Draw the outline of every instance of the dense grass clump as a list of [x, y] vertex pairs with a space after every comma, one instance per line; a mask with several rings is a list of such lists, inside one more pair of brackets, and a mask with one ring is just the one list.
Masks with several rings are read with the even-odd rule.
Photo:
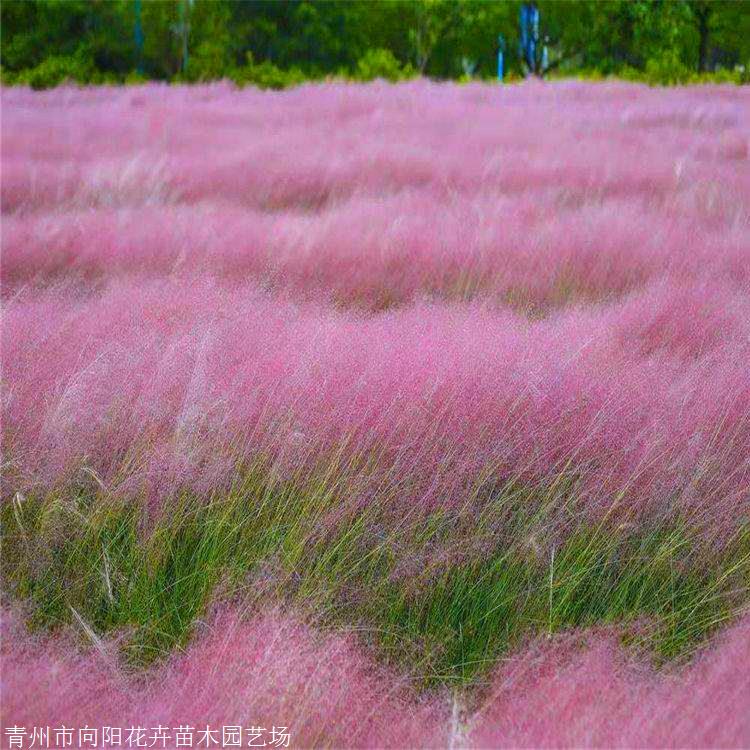
[[[320, 625], [358, 631], [361, 641], [394, 665], [406, 666], [421, 685], [477, 684], [502, 654], [531, 635], [552, 634], [571, 628], [607, 624], [631, 625], [626, 636], [661, 657], [685, 656], [744, 606], [750, 584], [750, 535], [744, 529], [709, 558], [699, 538], [679, 526], [624, 530], [609, 523], [573, 525], [559, 541], [541, 548], [538, 541], [549, 507], [528, 516], [529, 495], [514, 488], [492, 499], [483, 513], [468, 523], [461, 513], [436, 513], [388, 523], [370, 508], [331, 523], [329, 512], [344, 500], [324, 487], [269, 482], [257, 473], [208, 502], [190, 495], [179, 496], [150, 523], [139, 505], [114, 503], [102, 493], [82, 492], [72, 497], [25, 498], [5, 505], [3, 575], [13, 595], [32, 604], [31, 625], [56, 628], [65, 623], [79, 623], [90, 637], [128, 631], [121, 645], [123, 659], [135, 667], [165, 659], [174, 647], [184, 647], [214, 601], [240, 602], [251, 610], [269, 602], [305, 613]], [[493, 516], [512, 516], [512, 534], [493, 538]]]

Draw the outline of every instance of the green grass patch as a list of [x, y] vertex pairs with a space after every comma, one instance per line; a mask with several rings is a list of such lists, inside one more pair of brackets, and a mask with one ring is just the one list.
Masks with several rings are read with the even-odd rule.
[[114, 501], [102, 487], [5, 503], [2, 509], [2, 577], [4, 590], [28, 604], [30, 626], [49, 629], [73, 622], [88, 638], [120, 634], [125, 661], [142, 668], [186, 644], [213, 601], [240, 601], [257, 607], [279, 602], [308, 613], [326, 627], [354, 628], [384, 661], [410, 670], [421, 687], [474, 683], [506, 652], [524, 638], [581, 626], [618, 623], [629, 640], [649, 649], [660, 659], [686, 655], [748, 603], [750, 586], [750, 535], [746, 530], [711, 554], [682, 524], [654, 527], [579, 524], [568, 529], [555, 543], [540, 544], [547, 517], [528, 494], [510, 486], [492, 494], [481, 512], [388, 513], [383, 502], [344, 516], [336, 515], [344, 501], [328, 476], [306, 484], [268, 481], [261, 473], [249, 471], [230, 491], [208, 500], [185, 495], [173, 500], [155, 518], [145, 516], [144, 505]]

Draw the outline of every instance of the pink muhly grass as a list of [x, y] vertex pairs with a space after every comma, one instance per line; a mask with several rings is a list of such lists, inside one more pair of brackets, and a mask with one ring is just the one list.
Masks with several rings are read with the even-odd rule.
[[440, 701], [416, 698], [402, 678], [381, 669], [360, 653], [348, 636], [322, 636], [301, 621], [272, 611], [241, 619], [236, 612], [225, 612], [216, 617], [186, 652], [143, 676], [130, 675], [115, 664], [113, 644], [78, 653], [72, 641], [62, 637], [41, 639], [28, 636], [17, 615], [5, 610], [2, 620], [2, 733], [7, 726], [83, 726], [145, 727], [191, 725], [198, 732], [208, 724], [215, 728], [225, 725], [288, 727], [292, 747], [433, 747], [446, 745], [445, 707]]
[[611, 633], [569, 633], [522, 649], [498, 668], [488, 697], [475, 712], [453, 711], [451, 701], [439, 694], [418, 699], [398, 678], [372, 665], [350, 638], [318, 635], [300, 621], [271, 612], [245, 620], [228, 611], [219, 616], [186, 652], [138, 680], [121, 672], [110, 657], [110, 645], [77, 655], [65, 638], [38, 640], [26, 635], [15, 614], [5, 611], [3, 618], [2, 724], [26, 726], [157, 726], [288, 725], [295, 747], [743, 747], [750, 739], [750, 624], [746, 618], [725, 633], [690, 665], [660, 673], [623, 655]]
[[[42, 207], [68, 200], [143, 202], [152, 192], [120, 191], [122, 167], [136, 156], [146, 164], [166, 155], [165, 182], [185, 200], [218, 199], [268, 207], [311, 206], [356, 192], [380, 193], [432, 183], [447, 191], [497, 187], [509, 193], [558, 187], [605, 197], [648, 195], [653, 200], [669, 200], [682, 180], [688, 185], [712, 180], [722, 172], [747, 196], [748, 180], [737, 166], [746, 156], [747, 93], [719, 88], [662, 92], [642, 86], [567, 84], [498, 90], [491, 87], [459, 87], [418, 82], [397, 87], [305, 86], [284, 94], [238, 91], [224, 85], [205, 86], [201, 90], [146, 87], [99, 95], [71, 90], [42, 95], [21, 91], [6, 91], [3, 198], [5, 209]], [[741, 205], [735, 188], [721, 207], [723, 213]], [[709, 136], [718, 131], [723, 148], [705, 148]], [[571, 148], [585, 131], [587, 150]], [[42, 142], [33, 159], [27, 158], [31, 146]]]
[[450, 307], [422, 305], [369, 318], [286, 302], [246, 288], [227, 289], [197, 279], [189, 286], [168, 281], [116, 282], [95, 296], [74, 291], [22, 292], [6, 307], [3, 341], [6, 383], [4, 422], [13, 429], [12, 457], [34, 480], [49, 484], [85, 459], [105, 479], [115, 476], [121, 456], [141, 444], [145, 449], [142, 480], [164, 470], [189, 483], [198, 481], [216, 443], [243, 445], [250, 461], [262, 451], [284, 456], [287, 463], [329, 453], [345, 442], [361, 453], [375, 452], [424, 489], [439, 487], [445, 501], [491, 466], [499, 476], [552, 481], [565, 465], [576, 469], [595, 508], [626, 489], [628, 503], [636, 511], [667, 514], [674, 505], [719, 522], [741, 518], [747, 507], [750, 394], [748, 297], [717, 284], [685, 288], [662, 282], [612, 308], [576, 309], [532, 325], [512, 314], [472, 305]]
[[536, 196], [515, 198], [494, 194], [444, 199], [427, 189], [377, 199], [355, 198], [312, 214], [286, 211], [271, 214], [228, 206], [158, 206], [9, 216], [4, 220], [2, 277], [7, 289], [66, 276], [99, 283], [114, 277], [212, 277], [232, 287], [252, 279], [267, 289], [370, 309], [428, 298], [443, 299], [484, 298], [540, 313], [576, 300], [593, 301], [612, 299], [665, 275], [687, 284], [711, 278], [736, 287], [747, 286], [748, 270], [745, 234], [735, 227], [718, 231], [692, 219], [672, 219], [625, 201], [565, 209], [558, 199]]
[[492, 695], [473, 719], [468, 746], [502, 748], [585, 747], [736, 748], [750, 744], [750, 621], [747, 617], [723, 635], [716, 646], [700, 655], [691, 666], [657, 675], [644, 665], [625, 658], [611, 635], [594, 635], [584, 638], [574, 632], [547, 643], [541, 642], [515, 654], [496, 671]]
[[[330, 518], [352, 517], [370, 502], [400, 520], [408, 510], [477, 510], [506, 486], [524, 486], [532, 504], [559, 499], [575, 521], [625, 516], [649, 529], [689, 520], [711, 541], [728, 539], [750, 512], [750, 172], [747, 168], [750, 100], [746, 87], [709, 87], [661, 90], [622, 84], [439, 85], [421, 81], [397, 86], [308, 85], [279, 94], [226, 85], [108, 89], [2, 90], [2, 405], [3, 499], [96, 483], [98, 496], [136, 497], [159, 508], [181, 489], [209, 497], [243, 481], [240, 472], [262, 468], [268, 481], [319, 481]], [[416, 698], [403, 677], [376, 667], [352, 636], [322, 635], [298, 618], [272, 609], [249, 618], [224, 610], [185, 650], [139, 678], [118, 667], [114, 647], [74, 617], [95, 648], [82, 654], [67, 640], [31, 638], [15, 613], [3, 614], [2, 724], [236, 723], [289, 725], [296, 746], [740, 746], [750, 743], [748, 624], [744, 619], [692, 665], [665, 675], [627, 661], [607, 634], [572, 635], [531, 646], [498, 667], [487, 702], [465, 717], [462, 696]], [[405, 570], [422, 560], [406, 549], [394, 569]], [[430, 552], [440, 563], [452, 554], [447, 544]], [[539, 548], [554, 543], [559, 528], [551, 525]]]

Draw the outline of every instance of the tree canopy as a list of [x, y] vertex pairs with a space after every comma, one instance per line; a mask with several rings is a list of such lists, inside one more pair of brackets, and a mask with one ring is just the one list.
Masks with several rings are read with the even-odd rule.
[[[333, 75], [367, 79], [380, 76], [393, 79], [417, 73], [440, 79], [495, 76], [499, 34], [506, 40], [506, 67], [512, 76], [524, 73], [518, 49], [520, 0], [328, 0], [324, 2], [298, 0], [4, 0], [0, 10], [2, 26], [2, 69], [4, 82], [46, 86], [68, 79], [84, 82], [115, 82], [142, 77], [160, 80], [212, 80], [226, 77], [273, 87]], [[743, 78], [750, 64], [750, 3], [737, 0], [540, 0], [540, 41], [548, 47], [548, 64], [542, 73], [640, 76], [667, 83], [688, 80], [691, 75], [721, 72]], [[135, 43], [141, 29], [142, 46]]]

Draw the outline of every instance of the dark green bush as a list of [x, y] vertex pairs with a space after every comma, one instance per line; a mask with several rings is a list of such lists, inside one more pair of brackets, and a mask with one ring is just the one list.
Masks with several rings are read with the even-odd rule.
[[92, 60], [78, 53], [70, 56], [50, 56], [33, 68], [21, 71], [15, 76], [15, 83], [29, 86], [34, 89], [44, 89], [51, 88], [66, 82], [72, 82], [84, 84], [94, 82], [96, 71]]
[[226, 77], [229, 64], [227, 49], [220, 41], [209, 39], [200, 43], [191, 55], [185, 72], [181, 78], [191, 82], [201, 82], [219, 80]]
[[282, 89], [301, 84], [310, 79], [299, 68], [293, 67], [285, 70], [268, 61], [257, 63], [254, 59], [252, 53], [248, 51], [245, 65], [232, 71], [228, 76], [239, 86], [253, 85], [263, 89]]
[[657, 58], [649, 59], [646, 64], [645, 73], [645, 81], [653, 85], [674, 85], [687, 83], [691, 75], [691, 71], [681, 62], [677, 53], [673, 50], [669, 50]]

